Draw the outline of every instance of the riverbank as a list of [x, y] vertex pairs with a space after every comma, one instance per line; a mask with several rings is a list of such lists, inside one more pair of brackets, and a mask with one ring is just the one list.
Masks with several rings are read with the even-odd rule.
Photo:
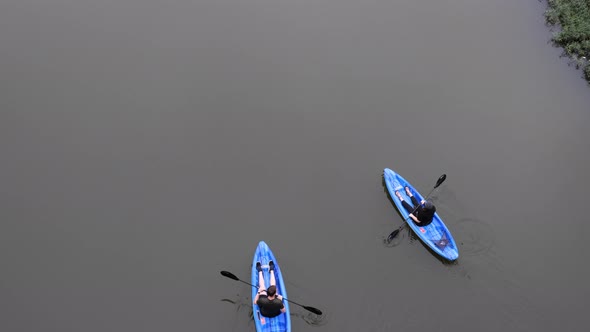
[[553, 26], [559, 27], [559, 32], [556, 33], [552, 39], [553, 42], [564, 49], [565, 54], [569, 56], [576, 61], [577, 67], [582, 68], [585, 79], [590, 83], [590, 65], [588, 61], [590, 58], [590, 0], [548, 0], [548, 9], [545, 13], [547, 23]]

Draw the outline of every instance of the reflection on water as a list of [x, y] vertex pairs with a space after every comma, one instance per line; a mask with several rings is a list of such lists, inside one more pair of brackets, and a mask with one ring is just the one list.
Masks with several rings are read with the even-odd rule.
[[[293, 318], [298, 318], [303, 320], [308, 325], [317, 327], [322, 326], [327, 324], [328, 320], [328, 315], [324, 310], [322, 315], [317, 315], [299, 307], [296, 305], [290, 304], [290, 316]], [[250, 321], [248, 322], [253, 324], [254, 321], [252, 305], [250, 296], [243, 296], [237, 293], [234, 299], [226, 298], [221, 299], [220, 301], [231, 304], [235, 307], [236, 312], [242, 312], [245, 318], [246, 318]]]

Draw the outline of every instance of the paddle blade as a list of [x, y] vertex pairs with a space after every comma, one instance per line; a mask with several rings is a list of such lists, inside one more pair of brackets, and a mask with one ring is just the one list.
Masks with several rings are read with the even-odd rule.
[[442, 184], [446, 179], [446, 174], [442, 174], [444, 175], [441, 175], [437, 181], [435, 186], [433, 187], [436, 188]]
[[226, 271], [222, 271], [219, 273], [225, 277], [238, 281], [240, 281], [240, 279], [230, 272]]
[[303, 308], [317, 315], [322, 315], [322, 311], [321, 311], [318, 309], [313, 307], [307, 306], [303, 306]]
[[388, 243], [390, 242], [399, 234], [400, 230], [401, 229], [397, 229], [395, 230], [387, 237], [387, 241]]

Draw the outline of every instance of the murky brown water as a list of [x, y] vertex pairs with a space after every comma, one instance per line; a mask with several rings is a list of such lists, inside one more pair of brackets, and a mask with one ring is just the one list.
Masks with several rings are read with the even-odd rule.
[[[251, 331], [249, 287], [222, 277], [218, 271], [227, 270], [248, 282], [252, 255], [260, 239], [270, 244], [285, 274], [290, 299], [323, 310], [325, 317], [315, 317], [292, 305], [293, 331], [494, 331], [577, 330], [584, 326], [590, 271], [587, 265], [588, 218], [582, 214], [589, 188], [590, 92], [581, 77], [547, 42], [550, 36], [542, 20], [544, 4], [536, 1], [433, 0], [371, 1], [218, 1], [119, 1], [9, 0], [0, 4], [0, 160], [0, 263], [0, 329], [8, 331]], [[460, 245], [460, 258], [456, 264], [444, 264], [406, 231], [395, 247], [385, 247], [382, 240], [402, 222], [384, 191], [380, 177], [385, 166], [396, 170], [426, 194], [443, 172], [448, 180], [433, 194], [438, 210]]]

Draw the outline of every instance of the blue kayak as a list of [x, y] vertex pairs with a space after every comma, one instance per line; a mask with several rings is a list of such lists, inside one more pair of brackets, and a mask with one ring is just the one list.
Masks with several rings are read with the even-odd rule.
[[[285, 298], [288, 298], [280, 267], [271, 250], [265, 242], [261, 241], [258, 245], [254, 254], [252, 265], [251, 280], [252, 285], [259, 286], [259, 274], [256, 268], [256, 263], [261, 262], [263, 272], [264, 282], [267, 289], [270, 285], [270, 275], [268, 262], [272, 260], [274, 263], [275, 269], [274, 273], [275, 277], [277, 292]], [[287, 301], [283, 301], [286, 312], [272, 318], [265, 317], [260, 314], [258, 306], [253, 303], [253, 313], [256, 331], [261, 332], [291, 332], [291, 325], [289, 305]], [[252, 286], [252, 302], [258, 293], [258, 288]]]
[[409, 216], [410, 213], [403, 207], [399, 198], [395, 195], [395, 191], [398, 191], [406, 201], [412, 205], [410, 197], [408, 197], [405, 191], [405, 187], [408, 186], [419, 202], [423, 199], [422, 195], [408, 182], [400, 175], [388, 168], [384, 168], [384, 180], [391, 197], [402, 216], [417, 236], [429, 247], [436, 253], [442, 257], [450, 261], [456, 260], [459, 256], [458, 248], [450, 232], [436, 212], [433, 219], [430, 224], [422, 227], [417, 225]]

